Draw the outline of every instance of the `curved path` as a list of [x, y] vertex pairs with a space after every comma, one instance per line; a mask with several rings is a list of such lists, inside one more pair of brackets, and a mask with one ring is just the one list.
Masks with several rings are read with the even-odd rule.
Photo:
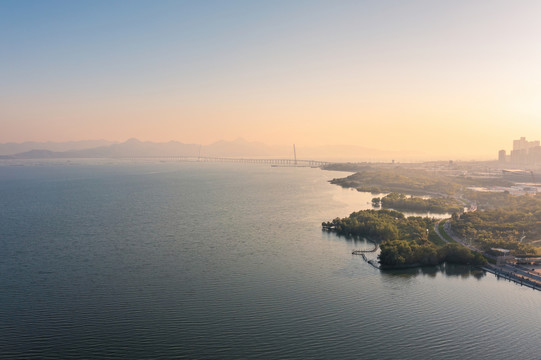
[[379, 244], [375, 242], [373, 242], [374, 246], [374, 248], [369, 250], [362, 250], [354, 249], [352, 252], [353, 255], [359, 255], [363, 254], [364, 257], [364, 253], [376, 252], [378, 250], [379, 246]]
[[462, 245], [473, 251], [483, 254], [483, 251], [465, 242], [459, 237], [455, 234], [451, 228], [451, 224], [450, 220], [447, 220], [444, 224], [444, 230], [453, 240]]
[[440, 233], [439, 228], [440, 223], [444, 220], [449, 221], [446, 219], [440, 219], [435, 223], [434, 228], [435, 233], [445, 242], [448, 243], [448, 240]]

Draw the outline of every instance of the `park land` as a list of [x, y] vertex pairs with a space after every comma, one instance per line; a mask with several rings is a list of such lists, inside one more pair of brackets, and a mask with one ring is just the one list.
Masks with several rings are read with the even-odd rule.
[[[341, 235], [366, 237], [380, 245], [379, 263], [382, 268], [432, 265], [444, 262], [451, 262], [481, 265], [503, 260], [501, 249], [505, 250], [505, 262], [515, 264], [526, 259], [532, 263], [541, 253], [541, 195], [537, 194], [536, 173], [522, 170], [522, 176], [509, 177], [509, 172], [496, 162], [469, 162], [465, 163], [447, 162], [434, 162], [419, 164], [345, 164], [329, 165], [328, 169], [349, 171], [354, 173], [343, 178], [333, 179], [331, 183], [375, 194], [372, 202], [374, 209], [355, 212], [343, 219], [337, 218], [322, 224], [323, 228]], [[449, 219], [438, 221], [431, 218], [407, 217], [401, 212], [451, 213]]]

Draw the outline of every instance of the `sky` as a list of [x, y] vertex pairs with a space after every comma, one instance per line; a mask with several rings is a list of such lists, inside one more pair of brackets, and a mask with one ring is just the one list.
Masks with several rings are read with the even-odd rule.
[[458, 0], [448, 1], [351, 1], [341, 0], [205, 1], [77, 0], [57, 1], [1, 0], [0, 11], [0, 142], [50, 141], [54, 142], [99, 139], [123, 141], [129, 138], [160, 142], [174, 140], [186, 143], [204, 144], [241, 138], [273, 145], [295, 144], [299, 146], [350, 145], [393, 151], [415, 151], [445, 157], [480, 159], [496, 158], [498, 149], [511, 149], [512, 140], [524, 136], [531, 140], [541, 140], [541, 1]]

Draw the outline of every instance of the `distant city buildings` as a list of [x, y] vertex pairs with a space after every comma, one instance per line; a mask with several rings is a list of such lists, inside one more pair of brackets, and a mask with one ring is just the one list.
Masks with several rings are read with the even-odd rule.
[[498, 153], [498, 160], [501, 162], [508, 162], [512, 164], [519, 165], [532, 165], [541, 164], [541, 146], [539, 140], [533, 141], [528, 141], [524, 136], [519, 139], [513, 141], [513, 148], [508, 156], [505, 150], [500, 150]]
[[498, 153], [498, 160], [501, 162], [506, 162], [507, 160], [507, 155], [505, 150], [500, 150]]

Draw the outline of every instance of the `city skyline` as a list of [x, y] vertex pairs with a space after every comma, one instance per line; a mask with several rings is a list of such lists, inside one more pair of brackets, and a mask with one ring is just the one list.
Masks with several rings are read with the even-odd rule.
[[541, 133], [539, 91], [541, 52], [535, 37], [540, 31], [541, 4], [532, 0], [519, 3], [478, 1], [437, 2], [419, 1], [398, 4], [391, 2], [311, 1], [256, 3], [247, 1], [211, 2], [129, 2], [5, 1], [0, 4], [0, 44], [6, 51], [0, 62], [0, 116], [2, 127], [0, 142], [106, 140], [122, 142], [129, 138], [158, 142], [175, 141], [204, 144], [240, 138], [272, 145], [297, 145], [303, 147], [349, 145], [383, 150], [423, 152], [444, 158], [490, 159], [512, 139]]
[[541, 163], [541, 144], [540, 140], [526, 140], [526, 137], [520, 137], [522, 138], [513, 141], [513, 145], [512, 149], [509, 154], [503, 149], [498, 152], [498, 160], [503, 163], [508, 162], [517, 165], [524, 165], [528, 164], [532, 165]]

